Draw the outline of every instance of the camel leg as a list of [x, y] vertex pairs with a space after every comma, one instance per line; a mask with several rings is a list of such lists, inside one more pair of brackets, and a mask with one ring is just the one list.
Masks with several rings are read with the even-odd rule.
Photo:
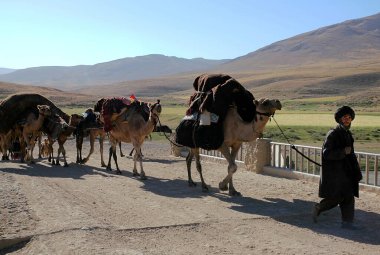
[[235, 162], [235, 159], [238, 152], [241, 144], [237, 144], [239, 145], [233, 145], [231, 149], [231, 153], [228, 147], [224, 145], [219, 149], [224, 156], [228, 162], [228, 174], [224, 179], [223, 181], [219, 183], [219, 189], [223, 191], [228, 190], [229, 190], [229, 195], [234, 196], [241, 196], [241, 193], [235, 190], [234, 185], [233, 187], [233, 182], [232, 178], [237, 169], [237, 166]]
[[30, 155], [30, 139], [28, 135], [29, 134], [23, 134], [24, 140], [26, 144], [26, 150], [25, 148], [26, 152], [24, 157], [24, 161], [27, 162], [28, 162], [30, 158], [29, 153]]
[[[135, 148], [134, 160], [134, 164], [133, 175], [136, 176], [140, 175], [140, 179], [142, 180], [146, 180], [147, 178], [143, 169], [142, 160], [142, 158], [141, 147], [136, 147], [138, 148]], [[138, 161], [139, 161], [140, 167], [140, 174], [138, 174], [136, 166], [137, 162]]]
[[68, 164], [66, 158], [66, 152], [64, 146], [62, 145], [64, 144], [60, 145], [63, 158], [64, 163], [64, 167], [68, 167]]
[[208, 186], [207, 185], [204, 180], [202, 172], [202, 167], [200, 161], [199, 148], [195, 148], [197, 149], [194, 149], [194, 153], [196, 165], [197, 170], [200, 175], [201, 180], [202, 190], [204, 192], [208, 192], [209, 190]]
[[20, 158], [21, 163], [25, 162], [24, 161], [24, 158], [26, 154], [26, 144], [22, 137], [19, 137], [20, 149], [21, 149]]
[[60, 155], [62, 151], [61, 147], [60, 143], [57, 151], [57, 155], [55, 163], [55, 165], [60, 165], [59, 160], [60, 162]]
[[92, 133], [90, 133], [90, 151], [87, 157], [82, 160], [82, 164], [85, 164], [89, 159], [91, 155], [94, 151], [94, 144], [96, 136]]
[[48, 161], [51, 162], [52, 165], [55, 165], [55, 162], [53, 154], [53, 143], [54, 143], [52, 139], [48, 137], [49, 143], [49, 156]]
[[35, 146], [35, 139], [31, 141], [30, 157], [30, 163], [34, 164], [35, 163], [33, 155], [33, 151]]
[[106, 168], [108, 171], [112, 171], [111, 164], [111, 160], [113, 153], [112, 145], [109, 149], [109, 156], [108, 163]]
[[116, 168], [117, 169], [116, 172], [117, 174], [121, 174], [121, 172], [118, 166], [117, 160], [116, 149], [116, 143], [115, 145], [112, 141], [112, 144], [109, 150], [109, 158], [107, 168], [107, 170], [112, 171], [111, 164], [111, 158], [112, 156], [115, 162]]
[[39, 150], [38, 157], [40, 159], [42, 159], [41, 150], [42, 135], [41, 132], [38, 137], [38, 146]]
[[119, 143], [120, 157], [124, 157], [125, 156], [122, 151], [122, 146], [120, 141]]
[[104, 161], [103, 155], [103, 151], [104, 137], [102, 136], [100, 136], [99, 139], [100, 152], [101, 156], [100, 154], [101, 158], [101, 166], [103, 167], [107, 166], [106, 165]]
[[82, 161], [82, 150], [83, 140], [83, 136], [79, 135], [77, 135], [76, 138], [76, 142], [77, 156], [76, 163], [80, 164]]
[[193, 149], [191, 149], [190, 148], [189, 153], [186, 158], [186, 162], [188, 175], [188, 184], [191, 188], [192, 187], [196, 186], [196, 183], [192, 180], [191, 173], [191, 166], [194, 155]]
[[129, 154], [129, 156], [133, 156], [132, 155], [135, 149], [133, 148], [132, 148]]

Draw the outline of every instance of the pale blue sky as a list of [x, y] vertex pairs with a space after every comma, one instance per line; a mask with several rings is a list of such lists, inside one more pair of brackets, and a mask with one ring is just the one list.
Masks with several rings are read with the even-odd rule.
[[68, 66], [84, 64], [94, 64], [127, 57], [132, 57], [150, 54], [160, 54], [185, 58], [230, 59], [241, 56], [277, 41], [319, 28], [348, 20], [372, 15], [380, 12], [380, 0], [319, 0], [315, 1], [299, 0], [153, 0], [8, 0], [1, 0], [0, 5], [0, 67], [9, 68], [23, 68], [39, 66]]

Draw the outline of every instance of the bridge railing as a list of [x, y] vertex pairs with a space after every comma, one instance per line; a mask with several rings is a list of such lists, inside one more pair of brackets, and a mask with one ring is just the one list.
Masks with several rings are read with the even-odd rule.
[[[321, 167], [308, 160], [292, 149], [290, 144], [269, 141], [270, 150], [267, 151], [272, 155], [267, 155], [268, 161], [265, 165], [275, 168], [278, 170], [291, 171], [302, 174], [318, 176], [320, 175]], [[361, 152], [355, 152], [363, 175], [362, 184], [374, 187], [380, 187], [379, 168], [379, 162], [380, 154]], [[300, 145], [294, 145], [297, 149], [309, 158], [318, 163], [321, 164], [322, 149], [319, 147]], [[237, 161], [247, 165], [247, 161], [252, 162], [252, 157], [257, 157], [257, 155], [249, 155], [253, 151], [246, 148], [253, 144], [243, 143], [242, 147], [237, 157]], [[201, 155], [203, 156], [223, 159], [224, 158], [219, 151], [213, 151], [201, 150]]]

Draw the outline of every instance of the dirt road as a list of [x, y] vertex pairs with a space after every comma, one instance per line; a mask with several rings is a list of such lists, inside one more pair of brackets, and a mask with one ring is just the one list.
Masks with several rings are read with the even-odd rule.
[[[129, 158], [118, 158], [123, 175], [117, 175], [100, 167], [100, 159], [98, 149], [87, 165], [75, 165], [75, 148], [72, 140], [66, 144], [70, 167], [51, 166], [45, 158], [32, 165], [15, 162], [0, 162], [0, 254], [205, 254], [380, 254], [380, 197], [374, 193], [361, 191], [361, 198], [357, 200], [356, 220], [362, 228], [355, 231], [340, 229], [340, 209], [336, 208], [321, 216], [317, 224], [311, 223], [310, 212], [312, 204], [317, 201], [317, 183], [260, 175], [246, 171], [241, 166], [234, 177], [236, 187], [244, 197], [230, 197], [216, 188], [226, 173], [226, 164], [203, 162], [204, 178], [211, 188], [209, 193], [202, 193], [200, 185], [191, 189], [187, 184], [187, 174], [184, 159], [170, 156], [168, 143], [148, 141], [143, 146], [144, 167], [149, 180], [142, 181], [132, 176], [133, 161]], [[194, 168], [193, 179], [199, 183], [199, 177]], [[124, 144], [124, 153], [128, 154], [131, 147]]]

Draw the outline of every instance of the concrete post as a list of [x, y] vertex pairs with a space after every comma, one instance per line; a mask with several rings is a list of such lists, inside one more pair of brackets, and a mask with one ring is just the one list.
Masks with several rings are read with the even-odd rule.
[[245, 163], [247, 170], [252, 171], [257, 173], [261, 173], [263, 171], [263, 167], [269, 165], [270, 165], [271, 155], [271, 144], [270, 146], [271, 139], [262, 138], [260, 139], [256, 139], [258, 140], [252, 142], [246, 143], [246, 150]]

